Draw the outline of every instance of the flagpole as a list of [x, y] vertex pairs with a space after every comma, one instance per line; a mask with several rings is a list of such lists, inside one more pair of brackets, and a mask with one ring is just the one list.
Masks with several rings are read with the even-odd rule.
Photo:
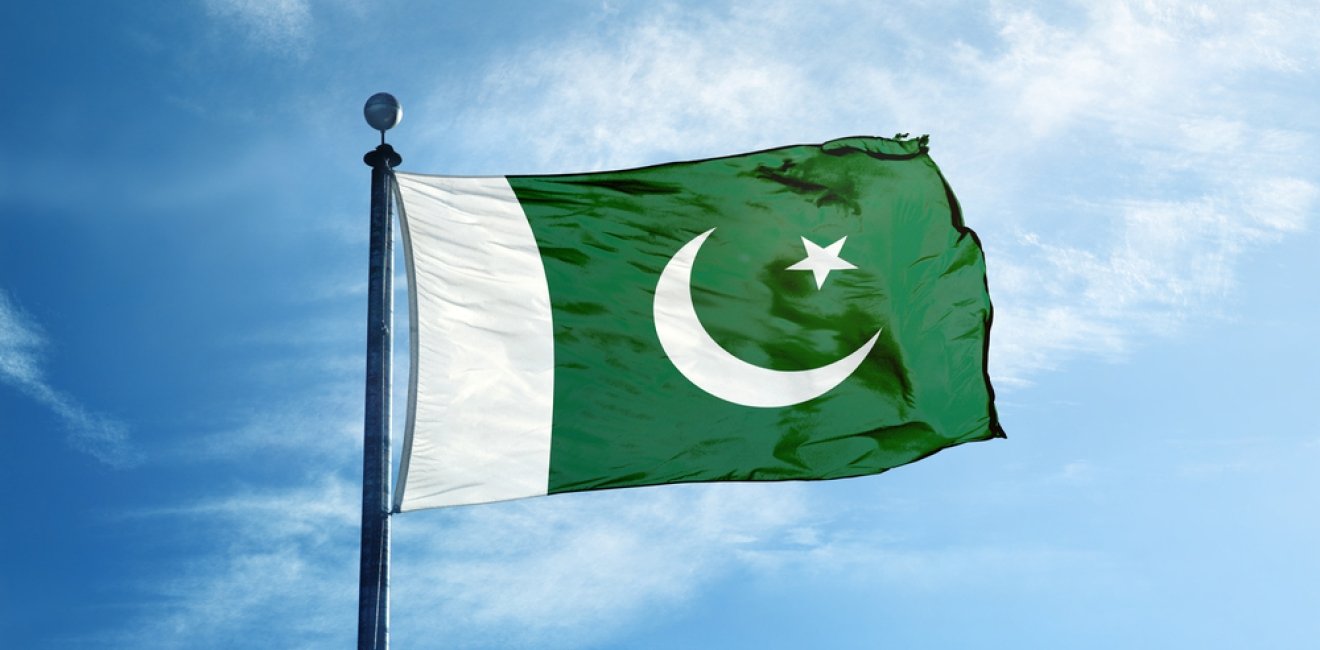
[[390, 433], [391, 413], [393, 299], [393, 247], [390, 213], [392, 194], [393, 169], [402, 159], [385, 140], [385, 131], [396, 125], [403, 114], [396, 99], [387, 93], [377, 93], [367, 101], [363, 111], [368, 123], [381, 133], [381, 145], [364, 156], [364, 162], [371, 167], [370, 243], [364, 431], [363, 480], [358, 633], [358, 650], [388, 650], [390, 533], [389, 528], [389, 494], [391, 475]]

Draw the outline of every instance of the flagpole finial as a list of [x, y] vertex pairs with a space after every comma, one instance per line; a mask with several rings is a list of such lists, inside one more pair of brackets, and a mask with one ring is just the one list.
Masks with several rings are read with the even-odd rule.
[[372, 95], [366, 102], [364, 108], [364, 117], [370, 126], [381, 133], [381, 143], [384, 144], [385, 132], [398, 124], [402, 118], [402, 109], [397, 99], [389, 93], [382, 92]]
[[399, 165], [402, 160], [390, 145], [385, 143], [385, 132], [398, 124], [402, 118], [402, 109], [396, 98], [388, 93], [383, 92], [372, 95], [366, 102], [364, 108], [364, 117], [369, 125], [381, 133], [381, 145], [364, 156], [364, 162], [370, 166], [391, 169]]

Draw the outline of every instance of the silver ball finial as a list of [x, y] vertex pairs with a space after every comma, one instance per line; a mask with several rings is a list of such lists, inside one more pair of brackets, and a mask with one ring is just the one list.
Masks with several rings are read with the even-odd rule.
[[364, 115], [367, 122], [372, 128], [381, 132], [383, 142], [384, 132], [394, 127], [402, 120], [402, 109], [396, 98], [388, 93], [381, 92], [373, 95], [368, 99], [364, 107]]

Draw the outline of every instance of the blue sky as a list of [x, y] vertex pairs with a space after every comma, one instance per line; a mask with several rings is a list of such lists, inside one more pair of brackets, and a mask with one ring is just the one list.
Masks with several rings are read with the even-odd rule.
[[394, 644], [397, 648], [950, 647], [1308, 648], [1320, 634], [1320, 438], [1313, 415], [1320, 370], [1317, 240], [1320, 14], [1309, 2], [1034, 3], [1030, 2], [439, 3], [214, 0], [172, 3], [7, 3], [0, 10], [0, 339], [0, 505], [9, 515], [0, 537], [0, 638], [21, 648], [347, 648], [354, 636], [369, 172], [360, 159], [377, 141], [360, 117], [363, 100], [383, 89], [401, 98], [406, 117], [390, 136], [411, 171], [459, 174], [548, 173], [624, 167], [862, 134], [924, 133], [986, 249], [996, 317], [990, 363], [1008, 439], [965, 446], [877, 477], [813, 484], [687, 486], [562, 496], [488, 506], [411, 513], [395, 518]]

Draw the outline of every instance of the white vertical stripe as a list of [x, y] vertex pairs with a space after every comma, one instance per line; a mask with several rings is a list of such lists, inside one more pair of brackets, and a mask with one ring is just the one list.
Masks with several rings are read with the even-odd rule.
[[539, 251], [527, 219], [506, 179], [499, 177], [475, 178], [441, 177], [398, 173], [403, 239], [408, 262], [412, 362], [407, 429], [395, 508], [405, 510], [506, 500], [546, 494], [549, 466], [554, 370], [552, 319], [548, 287]]

